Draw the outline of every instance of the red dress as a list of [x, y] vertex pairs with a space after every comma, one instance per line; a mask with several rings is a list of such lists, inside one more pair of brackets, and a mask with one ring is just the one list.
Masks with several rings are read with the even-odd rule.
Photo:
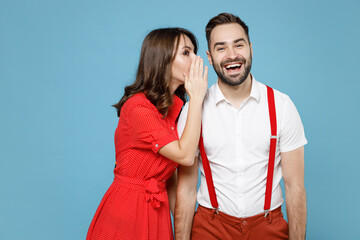
[[99, 206], [91, 223], [86, 239], [104, 240], [131, 239], [137, 240], [144, 239], [168, 240], [173, 238], [168, 198], [165, 185], [167, 181], [179, 165], [157, 153], [160, 148], [171, 142], [179, 139], [176, 130], [175, 122], [183, 104], [181, 99], [175, 96], [166, 118], [161, 115], [156, 108], [146, 97], [143, 93], [138, 93], [126, 101], [121, 110], [118, 126], [115, 133], [116, 166], [114, 170], [115, 177], [113, 182], [105, 194]]

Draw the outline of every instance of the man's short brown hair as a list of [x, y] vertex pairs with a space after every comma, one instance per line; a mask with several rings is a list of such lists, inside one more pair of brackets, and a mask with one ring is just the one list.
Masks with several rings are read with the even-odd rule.
[[216, 16], [211, 19], [210, 20], [206, 26], [205, 30], [206, 34], [206, 37], [208, 44], [209, 51], [210, 49], [209, 45], [211, 32], [212, 32], [215, 27], [219, 25], [231, 23], [236, 23], [240, 25], [244, 30], [248, 38], [248, 39], [250, 43], [249, 34], [249, 30], [247, 25], [237, 16], [230, 13], [220, 13], [220, 14]]

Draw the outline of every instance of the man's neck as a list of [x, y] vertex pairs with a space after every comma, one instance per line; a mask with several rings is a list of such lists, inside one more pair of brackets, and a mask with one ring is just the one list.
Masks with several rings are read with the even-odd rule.
[[237, 86], [233, 86], [226, 84], [219, 79], [218, 80], [218, 84], [221, 91], [225, 97], [234, 107], [239, 108], [242, 102], [243, 102], [250, 96], [252, 83], [252, 76], [250, 73], [249, 75], [243, 83]]

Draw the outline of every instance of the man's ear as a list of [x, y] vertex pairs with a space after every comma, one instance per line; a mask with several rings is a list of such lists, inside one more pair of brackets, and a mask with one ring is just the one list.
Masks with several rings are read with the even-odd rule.
[[210, 64], [213, 65], [211, 55], [209, 51], [206, 51], [207, 57]]
[[252, 43], [250, 43], [250, 49], [252, 58], [253, 56], [253, 54]]

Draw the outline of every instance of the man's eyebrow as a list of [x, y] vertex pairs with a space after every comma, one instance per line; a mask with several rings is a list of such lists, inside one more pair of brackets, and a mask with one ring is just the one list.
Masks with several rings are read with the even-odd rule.
[[243, 38], [240, 38], [235, 40], [232, 42], [237, 43], [242, 41], [245, 42], [247, 41]]
[[213, 48], [214, 48], [219, 45], [225, 45], [225, 42], [218, 42], [214, 44]]
[[[240, 38], [235, 40], [234, 39], [233, 43], [243, 42], [247, 42], [246, 41], [244, 38]], [[225, 45], [226, 42], [218, 42], [214, 44], [213, 48], [214, 48], [219, 45]]]

